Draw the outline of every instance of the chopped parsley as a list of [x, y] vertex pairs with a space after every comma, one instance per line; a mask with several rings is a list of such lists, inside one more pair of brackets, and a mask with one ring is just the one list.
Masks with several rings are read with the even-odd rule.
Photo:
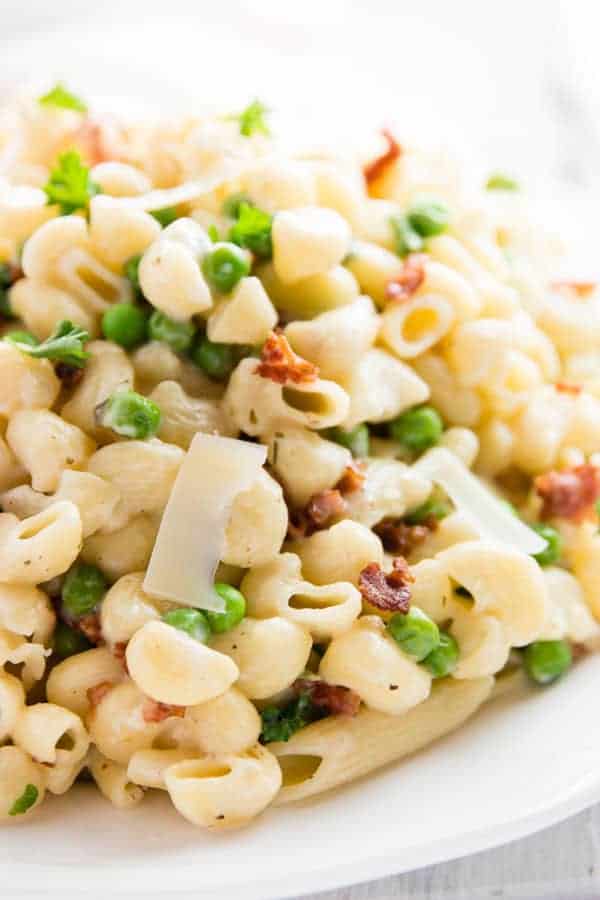
[[266, 136], [270, 136], [270, 130], [266, 121], [266, 117], [269, 112], [268, 108], [258, 100], [254, 100], [239, 114], [228, 117], [239, 122], [239, 126], [240, 134], [247, 137], [251, 136], [256, 133]]
[[141, 290], [139, 282], [139, 267], [141, 260], [141, 254], [136, 254], [125, 261], [123, 269], [124, 275], [129, 281], [135, 294], [140, 294]]
[[217, 226], [213, 223], [208, 226], [207, 232], [212, 242], [216, 243], [220, 242], [220, 238]]
[[80, 209], [87, 210], [91, 197], [101, 192], [101, 187], [90, 178], [89, 168], [82, 163], [79, 153], [73, 149], [60, 155], [57, 166], [53, 169], [44, 190], [47, 196], [49, 205], [58, 205], [62, 215], [69, 215]]
[[520, 189], [519, 183], [515, 179], [508, 175], [498, 172], [494, 172], [489, 177], [485, 186], [487, 190], [493, 190], [516, 191]]
[[166, 207], [161, 209], [153, 211], [150, 213], [159, 223], [164, 228], [180, 217], [175, 207]]
[[75, 368], [80, 368], [84, 366], [89, 355], [84, 349], [84, 345], [89, 339], [89, 333], [67, 320], [63, 320], [58, 325], [53, 333], [44, 341], [34, 346], [7, 336], [6, 339], [12, 343], [22, 352], [36, 358], [45, 358], [66, 364]]
[[322, 712], [318, 710], [312, 702], [308, 692], [301, 692], [298, 696], [283, 707], [271, 706], [266, 707], [261, 711], [262, 727], [260, 740], [263, 744], [278, 741], [287, 742], [296, 732], [317, 719], [322, 717]]
[[13, 282], [12, 269], [9, 264], [5, 263], [0, 264], [0, 317], [7, 319], [14, 318], [14, 314], [8, 296], [7, 291]]
[[83, 113], [87, 112], [88, 106], [83, 100], [72, 93], [61, 83], [59, 82], [46, 94], [38, 98], [38, 103], [43, 106], [50, 106], [58, 108], [67, 109]]
[[37, 801], [39, 794], [38, 788], [34, 785], [28, 782], [21, 796], [15, 800], [8, 813], [11, 816], [21, 815], [27, 812]]
[[413, 226], [407, 217], [403, 215], [391, 216], [389, 221], [392, 229], [395, 246], [395, 251], [399, 257], [404, 257], [411, 253], [417, 252], [423, 250], [424, 242], [422, 236]]
[[229, 240], [236, 244], [249, 250], [257, 256], [263, 259], [270, 259], [272, 255], [272, 216], [256, 207], [242, 201], [239, 206], [238, 219], [229, 231]]

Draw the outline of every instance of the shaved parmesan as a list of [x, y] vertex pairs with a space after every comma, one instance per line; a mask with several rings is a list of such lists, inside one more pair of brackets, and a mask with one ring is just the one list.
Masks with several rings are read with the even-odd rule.
[[226, 162], [218, 168], [203, 177], [189, 181], [171, 188], [155, 189], [147, 193], [130, 197], [122, 197], [117, 199], [120, 204], [127, 207], [149, 211], [153, 211], [196, 201], [226, 184], [235, 180], [247, 170], [253, 161], [235, 159]]
[[547, 542], [526, 525], [503, 504], [476, 476], [472, 474], [456, 456], [446, 449], [438, 447], [427, 452], [413, 465], [412, 470], [434, 482], [442, 488], [453, 502], [468, 518], [473, 526], [484, 539], [502, 542], [514, 549], [530, 555], [537, 554], [546, 548]]
[[250, 488], [259, 475], [267, 453], [264, 446], [243, 441], [200, 433], [195, 435], [178, 474], [165, 510], [143, 585], [147, 593], [186, 606], [223, 612], [225, 602], [214, 592], [214, 574], [225, 547], [225, 532], [233, 502], [238, 494]]

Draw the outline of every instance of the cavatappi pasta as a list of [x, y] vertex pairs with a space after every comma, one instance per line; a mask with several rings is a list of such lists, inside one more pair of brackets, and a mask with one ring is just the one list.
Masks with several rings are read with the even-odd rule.
[[407, 755], [462, 724], [482, 703], [514, 683], [550, 684], [598, 644], [600, 611], [600, 294], [593, 283], [554, 281], [556, 246], [527, 221], [519, 186], [503, 175], [475, 185], [430, 154], [383, 133], [374, 151], [352, 159], [325, 153], [290, 156], [269, 132], [266, 109], [256, 101], [236, 116], [137, 123], [99, 117], [61, 84], [40, 97], [22, 99], [2, 112], [0, 142], [0, 819], [9, 823], [31, 815], [47, 794], [62, 794], [85, 772], [114, 806], [125, 811], [159, 789], [192, 824], [214, 830], [244, 825], [268, 806], [318, 794]]

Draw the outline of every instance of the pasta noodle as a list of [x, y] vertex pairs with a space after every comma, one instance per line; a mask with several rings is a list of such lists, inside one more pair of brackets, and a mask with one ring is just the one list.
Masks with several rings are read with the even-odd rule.
[[465, 723], [487, 699], [529, 684], [550, 685], [600, 646], [600, 293], [595, 283], [555, 280], [560, 247], [529, 220], [517, 185], [497, 177], [483, 187], [441, 152], [418, 148], [384, 130], [379, 147], [300, 155], [270, 136], [266, 109], [258, 100], [236, 115], [199, 115], [154, 122], [100, 117], [62, 84], [43, 96], [4, 106], [0, 125], [0, 821], [30, 816], [48, 794], [65, 794], [86, 771], [106, 800], [125, 812], [159, 789], [189, 823], [211, 831], [244, 826], [270, 806], [312, 797], [403, 758]]

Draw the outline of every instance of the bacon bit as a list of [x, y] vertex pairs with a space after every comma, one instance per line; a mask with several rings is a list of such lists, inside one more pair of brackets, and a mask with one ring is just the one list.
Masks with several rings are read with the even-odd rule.
[[381, 176], [389, 166], [390, 166], [402, 155], [402, 147], [388, 129], [382, 129], [381, 133], [387, 144], [387, 149], [362, 169], [368, 187]]
[[409, 525], [400, 519], [384, 518], [371, 529], [380, 537], [386, 552], [400, 555], [405, 557], [409, 556], [414, 549], [425, 541], [429, 534], [438, 528], [439, 522], [435, 516], [430, 516], [418, 525]]
[[385, 574], [378, 563], [371, 563], [362, 570], [359, 577], [358, 586], [364, 600], [371, 605], [382, 610], [407, 613], [410, 606], [411, 593], [409, 585], [414, 579], [404, 558], [399, 556], [393, 560], [393, 570], [390, 574]]
[[561, 471], [551, 471], [537, 477], [534, 481], [535, 490], [543, 502], [541, 517], [547, 519], [556, 517], [569, 519], [578, 522], [595, 513], [594, 505], [600, 496], [600, 469], [590, 464], [584, 464], [579, 466]]
[[100, 163], [119, 158], [118, 141], [118, 127], [114, 121], [110, 120], [99, 121], [88, 117], [81, 124], [72, 137], [72, 139], [81, 149], [89, 166], [94, 166]]
[[576, 662], [590, 654], [590, 648], [585, 644], [581, 642], [573, 642], [571, 646], [572, 654], [573, 661]]
[[117, 642], [113, 647], [113, 654], [116, 659], [120, 662], [126, 674], [129, 674], [128, 665], [127, 666], [126, 654], [127, 642]]
[[99, 615], [96, 613], [92, 613], [76, 620], [72, 623], [74, 627], [81, 631], [90, 642], [97, 645], [102, 642], [102, 634]]
[[580, 394], [582, 390], [582, 386], [577, 384], [572, 384], [564, 382], [559, 382], [555, 384], [555, 388], [558, 392], [572, 395], [576, 396]]
[[322, 491], [314, 495], [309, 501], [306, 508], [306, 514], [313, 525], [319, 528], [324, 528], [334, 520], [342, 516], [346, 513], [347, 509], [346, 503], [340, 491], [334, 488]]
[[361, 467], [355, 462], [351, 462], [345, 469], [342, 476], [335, 486], [335, 489], [343, 495], [352, 494], [362, 489], [366, 476]]
[[295, 693], [308, 693], [313, 704], [319, 708], [326, 710], [328, 714], [354, 716], [358, 713], [361, 701], [359, 696], [352, 689], [339, 685], [333, 685], [321, 680], [303, 679], [297, 679], [292, 686]]
[[144, 703], [142, 709], [142, 714], [143, 718], [146, 723], [159, 723], [170, 717], [177, 717], [182, 718], [185, 713], [185, 707], [171, 704], [162, 703], [149, 698]]
[[65, 388], [71, 388], [77, 385], [83, 377], [84, 373], [84, 369], [80, 367], [75, 367], [63, 362], [60, 362], [55, 365], [55, 373]]
[[98, 705], [107, 694], [114, 686], [110, 681], [103, 681], [90, 688], [86, 692], [90, 705], [94, 707]]
[[597, 286], [597, 282], [585, 281], [557, 281], [550, 284], [551, 289], [574, 295], [579, 299], [585, 299], [591, 295], [595, 290]]
[[296, 384], [313, 382], [318, 378], [319, 370], [314, 364], [302, 358], [293, 351], [285, 335], [272, 331], [266, 339], [261, 352], [261, 361], [254, 372], [281, 385], [291, 382]]
[[386, 300], [397, 302], [403, 302], [409, 300], [423, 283], [425, 278], [425, 270], [424, 265], [427, 259], [427, 255], [421, 253], [410, 254], [406, 259], [402, 270], [399, 275], [389, 281], [386, 286], [385, 293]]

